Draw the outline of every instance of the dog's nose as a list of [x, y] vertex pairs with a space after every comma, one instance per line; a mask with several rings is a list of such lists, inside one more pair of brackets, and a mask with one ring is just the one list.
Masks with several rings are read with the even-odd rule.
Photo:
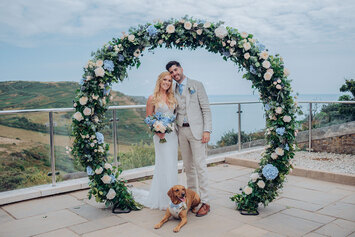
[[182, 197], [186, 196], [185, 195], [185, 193], [182, 193]]

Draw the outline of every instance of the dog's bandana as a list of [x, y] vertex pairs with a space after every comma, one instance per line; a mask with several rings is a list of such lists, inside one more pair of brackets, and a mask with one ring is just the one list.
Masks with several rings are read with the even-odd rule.
[[182, 210], [186, 210], [187, 208], [186, 202], [182, 202], [178, 204], [171, 203], [173, 202], [171, 201], [170, 200], [169, 206], [169, 210], [173, 217], [177, 219], [180, 219], [179, 214]]

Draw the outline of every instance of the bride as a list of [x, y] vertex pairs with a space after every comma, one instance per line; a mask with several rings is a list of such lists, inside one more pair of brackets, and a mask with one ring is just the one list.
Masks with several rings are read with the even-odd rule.
[[[172, 186], [177, 184], [178, 166], [177, 168], [178, 158], [178, 139], [174, 128], [173, 132], [166, 134], [156, 133], [153, 138], [155, 149], [155, 166], [153, 178], [149, 193], [147, 191], [138, 189], [132, 189], [134, 199], [148, 208], [164, 210], [168, 207], [170, 199], [168, 198], [167, 193]], [[171, 76], [169, 72], [162, 72], [158, 77], [153, 95], [151, 95], [148, 99], [146, 107], [146, 116], [152, 115], [158, 112], [168, 115], [172, 115], [177, 105], [177, 101], [174, 96]], [[163, 143], [158, 142], [165, 137], [167, 142]]]

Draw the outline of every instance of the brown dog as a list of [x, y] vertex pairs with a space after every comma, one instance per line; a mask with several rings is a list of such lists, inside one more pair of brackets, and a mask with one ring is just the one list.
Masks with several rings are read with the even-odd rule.
[[171, 200], [170, 204], [166, 211], [165, 215], [159, 223], [155, 225], [154, 229], [159, 229], [164, 223], [168, 221], [171, 216], [173, 216], [177, 219], [181, 219], [180, 223], [173, 229], [174, 232], [178, 232], [182, 226], [187, 223], [187, 214], [190, 208], [194, 214], [196, 212], [195, 208], [199, 206], [200, 202], [200, 198], [197, 193], [190, 189], [185, 189], [185, 187], [181, 185], [175, 185], [169, 190], [167, 194]]

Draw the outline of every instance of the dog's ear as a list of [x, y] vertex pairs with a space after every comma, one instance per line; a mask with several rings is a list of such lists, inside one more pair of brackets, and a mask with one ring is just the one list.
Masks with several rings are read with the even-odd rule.
[[173, 187], [171, 188], [170, 188], [168, 192], [167, 193], [167, 194], [170, 198], [172, 201], [174, 197], [173, 191]]

